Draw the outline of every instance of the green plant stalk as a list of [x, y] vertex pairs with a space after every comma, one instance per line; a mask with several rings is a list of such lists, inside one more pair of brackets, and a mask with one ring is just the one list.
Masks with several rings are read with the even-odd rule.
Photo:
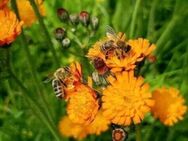
[[155, 11], [157, 7], [158, 1], [159, 0], [154, 0], [152, 4], [151, 10], [150, 11], [148, 25], [147, 34], [147, 38], [149, 38], [149, 37], [153, 31], [154, 29], [154, 23]]
[[138, 12], [139, 7], [141, 0], [136, 0], [136, 2], [135, 7], [133, 11], [131, 24], [130, 27], [130, 34], [129, 38], [133, 38], [134, 34], [135, 27], [137, 14]]
[[[39, 104], [35, 102], [35, 100], [31, 97], [25, 94], [21, 95], [25, 98], [29, 105], [32, 110], [36, 116], [37, 117], [48, 127], [54, 137], [57, 141], [60, 141], [61, 139], [57, 133], [56, 129], [52, 126], [46, 118], [45, 116], [39, 107], [40, 107]], [[20, 87], [22, 89], [23, 93], [29, 93], [29, 92], [21, 82], [11, 70], [10, 73], [12, 77], [15, 81]]]
[[7, 50], [6, 48], [7, 64], [9, 67], [8, 73], [9, 71], [9, 73], [15, 81], [20, 87], [25, 94], [23, 94], [23, 97], [29, 102], [27, 103], [31, 103], [29, 105], [33, 111], [36, 115], [36, 116], [40, 118], [40, 119], [49, 129], [56, 140], [60, 140], [60, 137], [59, 139], [55, 126], [49, 121], [50, 120], [46, 118], [46, 115], [44, 115], [42, 109], [41, 111], [40, 106], [30, 95], [26, 95], [30, 93], [29, 92], [22, 83], [16, 76], [13, 72], [11, 68], [10, 55], [10, 48], [8, 48]]
[[140, 125], [136, 125], [136, 141], [141, 141], [141, 130]]
[[173, 30], [173, 29], [176, 24], [178, 20], [178, 19], [175, 15], [169, 23], [167, 27], [163, 33], [158, 40], [156, 44], [156, 45], [159, 51], [159, 48], [162, 48], [163, 44], [168, 40], [168, 36], [170, 35]]
[[47, 42], [50, 49], [53, 55], [55, 64], [56, 64], [56, 67], [59, 67], [60, 65], [59, 61], [60, 62], [56, 53], [55, 49], [51, 40], [50, 34], [49, 33], [45, 25], [42, 17], [36, 4], [34, 0], [29, 0], [31, 5], [32, 5], [33, 11], [34, 9], [35, 14], [37, 17], [42, 30], [43, 30], [44, 34], [45, 34], [46, 42]]
[[[22, 31], [21, 37], [22, 45], [24, 45], [24, 51], [26, 55], [26, 57], [28, 61], [29, 68], [32, 75], [33, 80], [35, 87], [37, 91], [37, 93], [42, 102], [42, 106], [44, 111], [52, 125], [55, 127], [55, 125], [53, 121], [53, 119], [50, 113], [50, 107], [49, 109], [48, 104], [44, 96], [43, 85], [42, 87], [41, 83], [38, 78], [36, 73], [35, 64], [34, 66], [32, 56], [28, 47], [28, 45], [26, 41], [26, 37], [25, 36], [24, 31]], [[15, 11], [15, 12], [19, 19], [20, 19], [19, 14], [17, 7], [16, 2], [15, 0], [12, 0], [12, 5]]]

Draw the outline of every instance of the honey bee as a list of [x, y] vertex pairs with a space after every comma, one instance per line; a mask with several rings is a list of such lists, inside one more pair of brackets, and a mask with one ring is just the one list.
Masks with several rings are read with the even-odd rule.
[[52, 81], [52, 86], [56, 96], [57, 97], [61, 99], [63, 99], [65, 96], [65, 92], [64, 90], [67, 86], [67, 78], [71, 79], [71, 72], [69, 67], [63, 67], [58, 69], [51, 75], [53, 76], [49, 76], [48, 79], [47, 78], [44, 82], [46, 83], [50, 81]]
[[125, 141], [127, 139], [128, 135], [128, 134], [123, 128], [119, 127], [115, 128], [114, 128], [112, 132], [112, 141]]
[[66, 80], [67, 78], [71, 78], [71, 74], [70, 69], [69, 67], [62, 67], [64, 68], [60, 68], [57, 70], [56, 71], [54, 74], [54, 79], [52, 81], [52, 86], [54, 90], [56, 97], [61, 98], [59, 99], [63, 99], [65, 96], [65, 92], [64, 90], [67, 86]]
[[131, 46], [127, 44], [127, 42], [120, 39], [122, 38], [124, 38], [122, 37], [126, 35], [123, 33], [120, 34], [120, 36], [118, 36], [112, 27], [108, 26], [107, 25], [106, 31], [106, 35], [110, 40], [104, 43], [101, 47], [101, 52], [106, 55], [105, 56], [106, 59], [111, 56], [115, 55], [120, 59], [126, 57], [128, 52], [131, 50]]

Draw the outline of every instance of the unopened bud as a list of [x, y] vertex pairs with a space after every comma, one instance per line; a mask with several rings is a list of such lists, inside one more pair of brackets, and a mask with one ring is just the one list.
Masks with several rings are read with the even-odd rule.
[[58, 40], [62, 40], [64, 38], [65, 34], [65, 29], [61, 28], [56, 28], [55, 31], [55, 38]]
[[92, 17], [91, 22], [92, 27], [95, 31], [98, 27], [99, 23], [99, 19], [96, 17]]
[[81, 11], [79, 17], [80, 22], [85, 26], [88, 26], [90, 17], [88, 12], [86, 11]]
[[57, 14], [59, 18], [61, 21], [65, 21], [69, 18], [69, 14], [67, 10], [63, 8], [59, 8], [58, 10], [57, 8]]
[[73, 25], [77, 25], [79, 22], [79, 18], [77, 14], [71, 14], [69, 17], [71, 22]]
[[71, 43], [69, 38], [66, 38], [62, 40], [62, 43], [63, 47], [69, 47], [70, 46], [70, 42]]

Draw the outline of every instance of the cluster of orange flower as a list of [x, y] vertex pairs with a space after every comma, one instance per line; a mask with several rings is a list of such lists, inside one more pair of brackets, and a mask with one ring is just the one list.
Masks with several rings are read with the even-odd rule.
[[23, 22], [18, 20], [14, 12], [9, 9], [7, 5], [8, 4], [8, 0], [1, 0], [0, 7], [0, 46], [4, 46], [8, 45], [14, 41], [17, 36], [21, 33], [21, 28], [23, 24]]
[[[37, 19], [31, 5], [30, 6], [29, 0], [21, 0], [17, 1], [18, 10], [20, 15], [21, 21], [19, 21], [15, 14], [9, 7], [9, 0], [0, 0], [0, 47], [10, 45], [8, 44], [12, 43], [21, 32], [22, 27], [23, 25], [28, 26], [32, 25]], [[45, 12], [43, 2], [42, 0], [36, 0], [36, 3], [40, 11], [41, 15], [45, 15]]]
[[[63, 135], [80, 139], [85, 137], [89, 134], [96, 134], [98, 135], [102, 132], [108, 130], [110, 124], [117, 125], [123, 129], [123, 127], [133, 124], [139, 124], [145, 117], [146, 113], [150, 112], [164, 124], [170, 126], [182, 119], [187, 109], [187, 108], [184, 104], [184, 100], [177, 89], [173, 88], [159, 88], [154, 91], [152, 95], [150, 91], [149, 84], [145, 82], [143, 77], [135, 74], [135, 70], [138, 64], [142, 62], [145, 59], [149, 59], [154, 58], [152, 53], [156, 47], [154, 44], [150, 44], [148, 40], [141, 38], [127, 41], [124, 33], [115, 34], [107, 33], [107, 37], [95, 43], [88, 53], [87, 56], [93, 63], [98, 75], [104, 77], [107, 83], [107, 85], [101, 87], [101, 85], [95, 86], [95, 90], [92, 84], [95, 78], [92, 80], [89, 76], [88, 83], [82, 80], [81, 68], [78, 62], [77, 65], [71, 65], [68, 70], [63, 72], [70, 73], [69, 77], [60, 77], [63, 84], [61, 93], [68, 103], [67, 106], [67, 116], [63, 117], [59, 124], [60, 131]], [[70, 76], [80, 76], [75, 78]]]

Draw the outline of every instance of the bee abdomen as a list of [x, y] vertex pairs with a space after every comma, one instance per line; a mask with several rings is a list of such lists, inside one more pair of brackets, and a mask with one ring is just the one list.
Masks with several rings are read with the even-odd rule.
[[64, 98], [64, 93], [63, 84], [61, 83], [62, 82], [57, 79], [54, 79], [52, 82], [52, 86], [54, 90], [56, 97], [60, 98], [60, 99]]

